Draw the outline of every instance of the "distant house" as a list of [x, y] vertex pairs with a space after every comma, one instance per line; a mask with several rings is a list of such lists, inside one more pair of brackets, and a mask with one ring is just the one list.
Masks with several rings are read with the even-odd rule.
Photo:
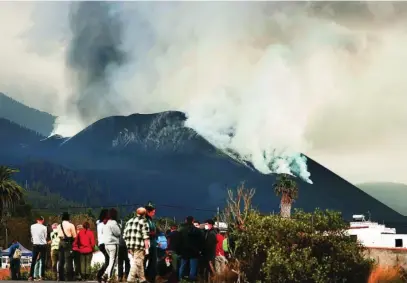
[[364, 215], [353, 215], [353, 220], [355, 221], [350, 222], [350, 226], [347, 231], [348, 234], [356, 239], [364, 246], [374, 248], [407, 248], [407, 234], [397, 234], [395, 228], [390, 228], [382, 224], [365, 219]]

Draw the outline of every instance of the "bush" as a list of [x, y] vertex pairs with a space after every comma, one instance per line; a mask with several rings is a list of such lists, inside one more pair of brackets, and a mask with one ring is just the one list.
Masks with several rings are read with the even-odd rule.
[[364, 248], [345, 234], [346, 225], [339, 212], [316, 210], [313, 214], [300, 211], [296, 211], [291, 218], [285, 218], [275, 215], [261, 216], [258, 212], [251, 211], [246, 217], [244, 223], [244, 229], [232, 231], [232, 236], [235, 240], [235, 256], [241, 263], [241, 268], [248, 282], [299, 282], [303, 283], [348, 282], [367, 282], [374, 261], [364, 258], [363, 253]]
[[90, 278], [88, 279], [93, 280], [97, 280], [97, 274], [102, 265], [103, 264], [97, 263], [91, 267], [91, 271]]

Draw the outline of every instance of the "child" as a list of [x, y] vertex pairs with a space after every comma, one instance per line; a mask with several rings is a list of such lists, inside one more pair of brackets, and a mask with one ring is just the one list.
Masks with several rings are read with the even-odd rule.
[[37, 260], [34, 269], [34, 280], [37, 281], [41, 281], [43, 276], [43, 274], [41, 274], [42, 262], [41, 257], [41, 253], [38, 253]]

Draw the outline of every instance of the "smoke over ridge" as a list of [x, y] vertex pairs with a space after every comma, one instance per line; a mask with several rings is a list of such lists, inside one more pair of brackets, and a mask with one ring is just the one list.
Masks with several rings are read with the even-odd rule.
[[[298, 152], [310, 153], [327, 150], [356, 150], [369, 147], [373, 140], [380, 143], [387, 134], [398, 133], [407, 123], [405, 110], [407, 83], [402, 74], [407, 62], [405, 51], [407, 41], [405, 13], [407, 5], [402, 3], [336, 2], [295, 3], [289, 2], [130, 2], [114, 2], [108, 3], [91, 2], [71, 5], [69, 9], [51, 8], [44, 3], [28, 8], [34, 17], [30, 35], [47, 33], [47, 47], [56, 43], [60, 47], [46, 54], [54, 59], [45, 77], [54, 67], [56, 80], [40, 84], [42, 89], [47, 85], [58, 93], [58, 100], [52, 110], [61, 116], [54, 132], [70, 136], [101, 117], [116, 114], [148, 113], [167, 110], [181, 110], [189, 116], [186, 124], [222, 150], [239, 153], [240, 158], [251, 161], [260, 172], [294, 173], [309, 182], [305, 159]], [[45, 8], [58, 15], [57, 20], [38, 16]], [[5, 81], [0, 81], [0, 87], [13, 92], [13, 80]], [[26, 38], [28, 46], [40, 48], [35, 38]], [[397, 135], [399, 141], [407, 140], [406, 136]], [[57, 38], [64, 32], [64, 39]]]
[[115, 14], [110, 7], [112, 4], [108, 2], [95, 3], [89, 2], [76, 2], [72, 5], [71, 12], [70, 25], [73, 36], [69, 45], [67, 56], [68, 67], [72, 70], [72, 82], [76, 87], [76, 96], [72, 97], [78, 111], [79, 118], [87, 123], [91, 122], [97, 117], [117, 113], [114, 102], [111, 101], [110, 77], [110, 73], [116, 68], [120, 67], [126, 60], [124, 52], [120, 50], [121, 38], [121, 22], [117, 19], [118, 15]]

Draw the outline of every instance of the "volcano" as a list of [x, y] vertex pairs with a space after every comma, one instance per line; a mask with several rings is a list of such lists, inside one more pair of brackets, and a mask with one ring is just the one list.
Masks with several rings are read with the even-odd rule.
[[[184, 113], [174, 111], [151, 114], [136, 114], [128, 116], [114, 116], [101, 119], [74, 136], [68, 139], [57, 136], [46, 138], [14, 123], [0, 120], [2, 126], [7, 124], [6, 132], [7, 142], [3, 139], [0, 151], [1, 163], [16, 166], [21, 170], [17, 177], [20, 181], [41, 182], [58, 191], [64, 198], [90, 205], [99, 205], [108, 206], [126, 203], [131, 204], [135, 203], [142, 204], [152, 199], [158, 206], [160, 215], [185, 217], [185, 213], [203, 217], [212, 216], [218, 207], [224, 206], [228, 188], [235, 188], [244, 181], [245, 186], [255, 188], [254, 205], [262, 212], [277, 212], [279, 208], [279, 199], [275, 196], [272, 188], [276, 175], [265, 175], [260, 173], [251, 166], [238, 162], [212, 145], [193, 130], [184, 126], [186, 118]], [[298, 179], [299, 189], [299, 198], [293, 206], [310, 212], [316, 208], [341, 210], [345, 218], [350, 218], [352, 214], [365, 213], [369, 212], [375, 220], [396, 223], [404, 221], [404, 217], [326, 168], [310, 157], [307, 161], [313, 184], [306, 183]], [[185, 207], [196, 210], [188, 212]], [[68, 176], [75, 176], [75, 180], [71, 180]]]

